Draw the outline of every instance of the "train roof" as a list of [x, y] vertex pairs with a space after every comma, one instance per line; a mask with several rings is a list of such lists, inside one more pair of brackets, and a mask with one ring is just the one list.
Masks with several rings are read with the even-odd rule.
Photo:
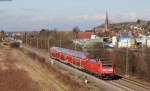
[[88, 53], [76, 51], [74, 50], [72, 50], [73, 56], [78, 57], [82, 57], [87, 56]]
[[78, 51], [64, 48], [56, 47], [51, 48], [59, 51], [60, 51], [64, 53], [71, 53], [73, 56], [78, 57], [83, 57], [88, 55], [88, 53]]
[[[85, 57], [89, 57], [89, 54], [85, 52], [82, 52], [74, 50], [63, 48], [57, 47], [53, 47], [50, 49], [54, 50], [52, 49], [65, 53], [69, 53], [73, 55], [75, 57], [80, 58]], [[101, 60], [102, 64], [112, 64], [112, 62], [107, 58], [102, 58], [98, 59]], [[90, 61], [94, 61], [93, 62], [97, 61], [97, 58], [90, 58]]]

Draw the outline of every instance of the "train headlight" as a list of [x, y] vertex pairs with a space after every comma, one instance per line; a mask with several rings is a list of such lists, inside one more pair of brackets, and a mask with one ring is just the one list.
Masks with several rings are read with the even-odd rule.
[[114, 70], [112, 69], [107, 70], [112, 72]]
[[107, 70], [105, 69], [101, 70], [105, 72]]

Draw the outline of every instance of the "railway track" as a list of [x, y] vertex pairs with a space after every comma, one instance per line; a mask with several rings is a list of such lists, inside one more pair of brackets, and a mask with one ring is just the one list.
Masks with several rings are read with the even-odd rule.
[[[108, 83], [120, 88], [126, 91], [150, 91], [150, 85], [146, 84], [144, 84], [141, 82], [126, 78], [123, 78], [118, 80], [114, 81], [116, 80], [112, 81], [113, 80], [109, 81], [108, 82]], [[81, 70], [71, 65], [68, 65], [67, 63], [67, 65], [72, 67], [76, 69], [81, 71]], [[62, 62], [57, 60], [57, 61], [62, 63], [66, 65], [66, 63]], [[92, 76], [99, 79], [100, 80], [102, 79], [97, 78], [99, 77], [93, 76], [91, 73]], [[130, 85], [135, 85], [133, 87]], [[126, 83], [127, 84], [122, 84], [122, 83]]]
[[[126, 91], [150, 91], [150, 86], [148, 84], [144, 84], [141, 82], [140, 82], [133, 80], [125, 78], [122, 79], [121, 79], [114, 81], [110, 80], [112, 81], [108, 81], [108, 83], [120, 88], [125, 90]], [[56, 60], [58, 62], [62, 63], [66, 65], [74, 68], [81, 71], [81, 70], [71, 65], [69, 65], [64, 62]], [[135, 86], [131, 87], [133, 86], [127, 85], [125, 85], [128, 84], [134, 84], [135, 85], [140, 89], [134, 88]], [[98, 77], [94, 76], [91, 74], [92, 76], [99, 79], [100, 80]], [[125, 82], [127, 83], [125, 84], [122, 84], [123, 83], [124, 83]]]
[[149, 89], [149, 91], [150, 91], [150, 84], [141, 82], [139, 81], [134, 80], [126, 78], [124, 78], [121, 80], [132, 83], [145, 88]]
[[130, 80], [125, 80], [124, 78], [119, 80], [113, 81], [108, 81], [108, 83], [112, 84], [118, 87], [120, 87], [126, 89], [126, 91], [150, 91], [150, 87], [142, 84], [140, 83], [138, 83], [134, 81]]
[[124, 86], [119, 83], [112, 81], [108, 82], [108, 83], [120, 88], [126, 91], [135, 91], [135, 90], [126, 86]]
[[[125, 90], [126, 91], [150, 91], [150, 85], [146, 84], [145, 84], [141, 82], [126, 78], [121, 78], [123, 79], [120, 79], [112, 81], [112, 80], [108, 82], [108, 83], [120, 88]], [[72, 67], [76, 69], [82, 71], [76, 67], [75, 67], [71, 65], [66, 64], [65, 62], [56, 60], [56, 61], [64, 64]], [[91, 74], [92, 76], [99, 79], [100, 80], [98, 77], [94, 76]], [[130, 85], [135, 85], [133, 87]], [[127, 84], [122, 84], [122, 83], [126, 83]]]
[[130, 83], [142, 88], [148, 91], [150, 91], [150, 85], [149, 84], [145, 84], [141, 82], [134, 80], [126, 78], [124, 78], [120, 80], [122, 80], [122, 81]]
[[[97, 80], [97, 82], [100, 82], [106, 85], [107, 83], [107, 87], [109, 83], [109, 86], [113, 86], [110, 88], [114, 88], [117, 90], [114, 91], [150, 91], [150, 86], [142, 83], [141, 82], [133, 81], [135, 80], [130, 80], [126, 78], [123, 78], [118, 80], [104, 81], [101, 80], [94, 76], [88, 74], [84, 72], [80, 72], [95, 80]], [[43, 53], [36, 52], [36, 54], [44, 57], [45, 58], [49, 57], [48, 56], [41, 54]], [[33, 52], [37, 51], [32, 49], [30, 50], [30, 48], [25, 48], [27, 49]], [[70, 67], [72, 69], [77, 70], [77, 69]], [[111, 90], [107, 90], [105, 91], [109, 91]], [[58, 62], [61, 63], [62, 65], [62, 62]], [[118, 89], [115, 88], [116, 86]], [[65, 65], [64, 62], [63, 64]], [[67, 64], [66, 66], [68, 66]]]

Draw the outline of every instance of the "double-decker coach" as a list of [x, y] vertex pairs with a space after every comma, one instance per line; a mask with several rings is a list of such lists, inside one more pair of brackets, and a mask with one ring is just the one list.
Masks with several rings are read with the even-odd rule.
[[67, 63], [76, 67], [80, 69], [83, 69], [89, 71], [89, 72], [99, 76], [102, 78], [104, 77], [111, 78], [114, 76], [114, 68], [113, 64], [109, 61], [106, 61], [101, 59], [97, 59], [93, 57], [90, 57], [88, 53], [84, 52], [77, 51], [63, 48], [56, 47], [52, 47], [51, 49], [50, 47], [50, 55], [51, 57], [63, 62]]

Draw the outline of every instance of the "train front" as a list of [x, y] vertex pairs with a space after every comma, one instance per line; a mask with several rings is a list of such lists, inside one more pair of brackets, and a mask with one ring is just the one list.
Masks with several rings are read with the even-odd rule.
[[101, 66], [100, 73], [102, 78], [105, 79], [113, 79], [114, 75], [114, 64], [113, 66], [112, 62], [108, 61], [101, 61]]

